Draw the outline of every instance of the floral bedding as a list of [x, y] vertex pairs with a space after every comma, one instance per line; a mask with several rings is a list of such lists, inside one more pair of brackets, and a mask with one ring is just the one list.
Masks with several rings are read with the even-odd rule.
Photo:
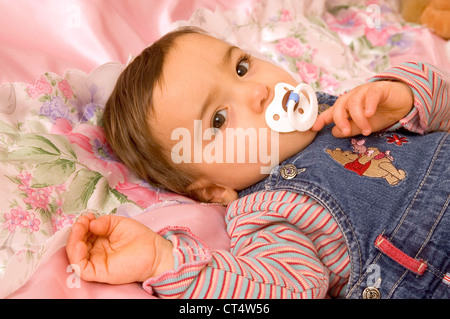
[[[123, 164], [118, 161], [107, 143], [99, 123], [103, 107], [117, 77], [123, 69], [123, 65], [113, 63], [102, 66], [88, 76], [76, 71], [68, 72], [63, 76], [45, 72], [34, 84], [13, 83], [2, 86], [3, 97], [0, 115], [0, 150], [1, 194], [2, 200], [0, 204], [0, 274], [4, 276], [3, 280], [21, 275], [17, 279], [23, 280], [39, 262], [46, 250], [45, 243], [61, 230], [72, 224], [80, 213], [87, 209], [111, 215], [126, 204], [137, 209], [150, 206], [161, 200], [160, 193], [134, 177]], [[8, 263], [16, 264], [13, 272], [7, 272]], [[2, 284], [2, 290], [7, 286]]]
[[[188, 199], [153, 188], [133, 175], [116, 157], [106, 141], [101, 125], [102, 110], [117, 78], [124, 66], [118, 63], [109, 63], [99, 67], [88, 75], [74, 69], [62, 75], [46, 72], [33, 83], [8, 83], [0, 86], [0, 229], [0, 297], [5, 297], [18, 289], [31, 278], [38, 265], [49, 261], [51, 256], [64, 245], [71, 226], [78, 216], [87, 210], [94, 211], [98, 214], [121, 214], [127, 216], [137, 216], [163, 203], [174, 204], [193, 204]], [[375, 73], [389, 66], [391, 57], [408, 52], [415, 44], [415, 39], [425, 30], [421, 27], [404, 23], [399, 16], [395, 1], [372, 0], [362, 1], [287, 1], [267, 0], [257, 4], [250, 13], [237, 10], [211, 12], [207, 10], [197, 10], [188, 21], [179, 21], [174, 27], [187, 24], [201, 27], [220, 38], [238, 45], [255, 55], [261, 55], [287, 69], [301, 81], [309, 83], [317, 90], [338, 94], [362, 82]], [[176, 224], [181, 221], [168, 217], [168, 223]], [[189, 207], [183, 211], [183, 217], [189, 216]]]

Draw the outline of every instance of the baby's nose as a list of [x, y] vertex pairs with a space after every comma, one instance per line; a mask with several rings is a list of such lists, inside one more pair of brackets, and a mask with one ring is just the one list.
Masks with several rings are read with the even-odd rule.
[[271, 101], [268, 101], [269, 97], [269, 91], [268, 87], [262, 84], [253, 84], [248, 90], [247, 94], [249, 107], [254, 111], [258, 113], [263, 112], [267, 106]]

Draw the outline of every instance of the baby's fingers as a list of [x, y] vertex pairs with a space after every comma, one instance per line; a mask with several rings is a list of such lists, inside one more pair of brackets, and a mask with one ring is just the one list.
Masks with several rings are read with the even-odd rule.
[[339, 98], [336, 102], [331, 109], [333, 113], [333, 122], [335, 123], [335, 127], [333, 128], [333, 132], [338, 132], [338, 134], [333, 134], [337, 137], [348, 137], [351, 133], [351, 125], [349, 119], [350, 113], [349, 115], [348, 102], [349, 98], [345, 95]]
[[79, 265], [82, 270], [87, 266], [89, 258], [89, 251], [93, 244], [91, 243], [93, 235], [89, 230], [89, 226], [91, 221], [95, 219], [95, 217], [91, 212], [89, 214], [82, 216], [76, 221], [72, 227], [66, 246], [66, 252], [70, 263]]
[[90, 221], [88, 217], [86, 216], [81, 216], [74, 224], [69, 235], [68, 241], [66, 246], [68, 250], [70, 250], [74, 249], [76, 245], [79, 241], [83, 241], [86, 242], [89, 236], [89, 225]]
[[375, 86], [368, 90], [368, 86], [363, 86], [365, 87], [358, 88], [350, 92], [337, 100], [337, 105], [335, 105], [334, 120], [336, 127], [334, 131], [336, 137], [347, 137], [357, 135], [359, 134], [368, 135], [372, 133], [373, 129], [370, 119], [375, 115], [381, 98], [381, 92]]
[[366, 115], [364, 102], [360, 100], [350, 102], [353, 103], [349, 106], [351, 121], [350, 119], [351, 131], [350, 136], [356, 135], [361, 133], [367, 136], [372, 132], [372, 128], [370, 123]]
[[324, 127], [329, 124], [333, 122], [333, 113], [332, 108], [329, 108], [318, 116], [316, 121], [312, 127], [311, 130], [316, 132], [320, 131]]
[[362, 134], [361, 129], [356, 125], [354, 121], [350, 121], [349, 124], [349, 128], [345, 133], [341, 131], [339, 127], [337, 126], [333, 127], [332, 132], [333, 136], [337, 138], [346, 138]]
[[381, 92], [378, 89], [374, 88], [373, 89], [368, 91], [367, 95], [365, 98], [364, 113], [365, 117], [370, 119], [371, 118], [375, 115], [378, 108], [378, 106], [383, 97]]
[[[362, 95], [356, 95], [349, 101], [350, 107], [349, 105], [351, 119], [352, 131], [352, 136], [354, 133], [359, 134], [368, 135], [372, 133], [373, 129], [370, 119], [376, 114], [383, 92], [374, 86], [369, 90]], [[355, 125], [359, 129], [355, 131]]]
[[89, 220], [83, 215], [73, 226], [67, 242], [66, 249], [67, 256], [71, 264], [78, 264], [82, 268], [84, 268], [87, 262], [88, 254], [88, 246], [87, 239], [89, 236], [88, 228], [89, 230]]
[[319, 115], [315, 123], [311, 129], [313, 131], [320, 131], [324, 127], [329, 124], [334, 122], [336, 126], [333, 129], [333, 134], [337, 137], [345, 137], [351, 133], [351, 125], [348, 119], [349, 116], [346, 109], [344, 107], [342, 101], [338, 99], [334, 106], [328, 109]]

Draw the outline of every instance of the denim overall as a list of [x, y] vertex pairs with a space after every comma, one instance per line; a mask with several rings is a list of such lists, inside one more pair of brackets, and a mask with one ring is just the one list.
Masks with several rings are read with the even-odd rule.
[[[347, 139], [333, 138], [330, 126], [320, 131], [313, 143], [304, 150], [280, 164], [266, 179], [241, 192], [240, 197], [257, 191], [286, 190], [311, 196], [328, 209], [338, 224], [347, 242], [351, 267], [351, 272], [346, 293], [346, 298], [450, 298], [450, 139], [447, 133], [433, 133], [422, 136], [404, 131], [377, 133], [368, 137], [360, 136]], [[333, 104], [335, 99], [319, 94], [319, 103]]]

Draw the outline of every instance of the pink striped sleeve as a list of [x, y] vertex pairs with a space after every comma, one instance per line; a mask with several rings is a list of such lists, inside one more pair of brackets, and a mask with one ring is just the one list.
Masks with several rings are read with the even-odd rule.
[[160, 235], [172, 241], [174, 247], [173, 252], [175, 259], [175, 270], [164, 273], [157, 277], [148, 279], [143, 283], [143, 287], [148, 293], [157, 295], [169, 299], [181, 298], [193, 280], [211, 260], [211, 255], [206, 245], [187, 228], [181, 227], [167, 227], [159, 232]]
[[329, 280], [333, 282], [337, 295], [344, 290], [349, 271], [349, 265], [345, 242], [335, 224], [329, 217], [327, 212], [313, 201], [300, 195], [284, 192], [263, 192], [247, 196], [237, 201], [228, 208], [228, 231], [231, 238], [231, 251], [211, 251], [197, 238], [186, 229], [168, 229], [162, 234], [174, 243], [174, 254], [176, 261], [176, 270], [162, 274], [160, 277], [148, 279], [144, 284], [144, 289], [163, 298], [323, 298], [328, 292]]
[[408, 62], [391, 68], [384, 72], [373, 77], [370, 81], [387, 80], [396, 80], [401, 81], [409, 85], [414, 95], [414, 107], [410, 113], [389, 130], [394, 130], [403, 127], [411, 131], [422, 134], [433, 131], [450, 131], [450, 79], [448, 74], [445, 74], [430, 64]]

